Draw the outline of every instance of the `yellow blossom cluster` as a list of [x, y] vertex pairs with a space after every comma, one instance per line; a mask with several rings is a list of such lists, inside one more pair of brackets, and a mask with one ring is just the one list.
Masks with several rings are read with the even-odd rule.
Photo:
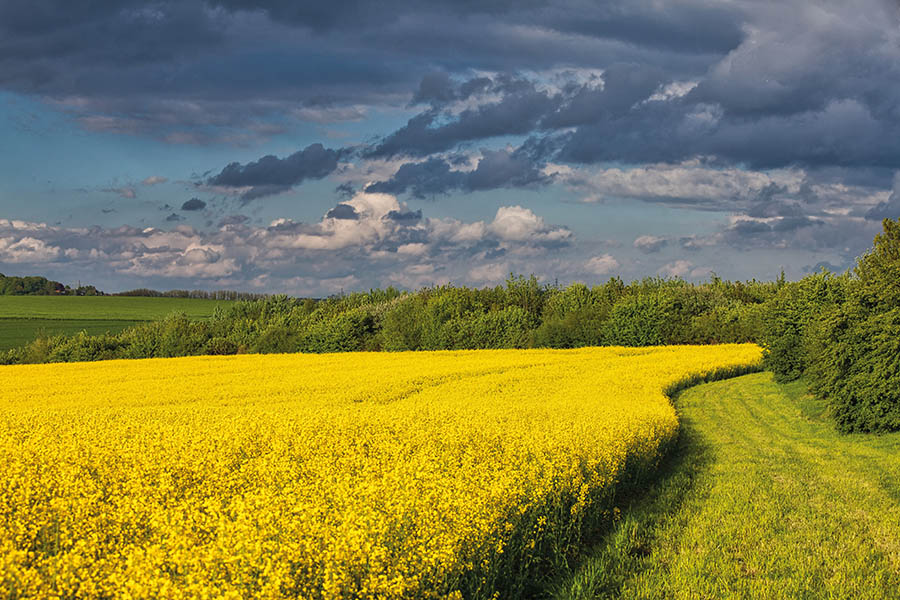
[[758, 363], [761, 350], [752, 344], [697, 347], [626, 348], [206, 357], [0, 367], [0, 598], [460, 598], [522, 593], [530, 576], [571, 550], [590, 521], [608, 508], [608, 496], [629, 468], [652, 467], [677, 432], [677, 417], [664, 392], [687, 379], [747, 368]]

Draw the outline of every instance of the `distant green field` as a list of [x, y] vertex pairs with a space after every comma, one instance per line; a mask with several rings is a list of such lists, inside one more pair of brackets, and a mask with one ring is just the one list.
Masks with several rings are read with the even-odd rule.
[[2, 318], [0, 322], [0, 351], [24, 345], [41, 335], [75, 334], [83, 330], [92, 335], [102, 334], [107, 332], [116, 333], [142, 321], [112, 320], [94, 320], [36, 319], [8, 319]]
[[73, 334], [83, 330], [91, 334], [116, 333], [139, 322], [160, 319], [174, 312], [182, 312], [193, 318], [209, 318], [217, 305], [227, 305], [229, 301], [220, 301], [174, 298], [109, 297], [25, 296], [0, 296], [0, 351], [28, 343], [40, 334]]

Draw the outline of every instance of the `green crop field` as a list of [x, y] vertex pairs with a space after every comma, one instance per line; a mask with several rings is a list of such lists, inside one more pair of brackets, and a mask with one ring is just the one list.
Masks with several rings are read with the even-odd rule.
[[227, 305], [229, 301], [221, 301], [175, 298], [122, 297], [109, 296], [0, 296], [0, 351], [25, 344], [40, 335], [73, 334], [83, 330], [90, 334], [115, 333], [139, 322], [160, 319], [174, 312], [182, 312], [193, 318], [209, 318], [217, 305]]
[[676, 400], [683, 430], [680, 443], [660, 477], [647, 486], [633, 503], [622, 501], [622, 516], [614, 528], [556, 588], [557, 599], [614, 598], [896, 598], [900, 587], [900, 433], [876, 436], [837, 434], [821, 403], [805, 393], [802, 381], [778, 386], [767, 372], [699, 386], [685, 391]]

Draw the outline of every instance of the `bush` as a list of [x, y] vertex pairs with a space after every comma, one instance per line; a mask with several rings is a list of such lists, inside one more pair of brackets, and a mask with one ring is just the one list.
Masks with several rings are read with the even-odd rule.
[[96, 360], [100, 358], [139, 358], [253, 352], [335, 352], [357, 350], [400, 350], [521, 347], [537, 346], [567, 348], [609, 344], [640, 345], [672, 343], [698, 343], [760, 339], [759, 318], [761, 303], [774, 294], [776, 283], [732, 283], [715, 278], [709, 283], [693, 285], [683, 281], [651, 278], [625, 285], [618, 277], [591, 288], [578, 282], [565, 287], [543, 285], [534, 277], [510, 276], [504, 285], [481, 289], [444, 285], [404, 294], [392, 288], [330, 297], [322, 300], [294, 299], [283, 295], [230, 303], [216, 308], [209, 320], [192, 321], [177, 313], [160, 321], [136, 325], [116, 335], [45, 338], [0, 356], [1, 363], [44, 362], [51, 360]]
[[448, 321], [442, 329], [441, 338], [445, 349], [514, 348], [524, 348], [530, 346], [530, 315], [520, 306], [509, 306], [501, 310], [486, 313], [465, 315]]
[[884, 233], [876, 237], [873, 250], [859, 259], [855, 272], [856, 279], [848, 289], [847, 302], [819, 317], [808, 333], [810, 353], [814, 358], [809, 369], [810, 389], [826, 400], [839, 429], [846, 432], [880, 432], [900, 430], [900, 290], [897, 283], [900, 279], [900, 221], [884, 220]]
[[55, 341], [47, 356], [47, 362], [62, 362], [93, 361], [119, 358], [122, 347], [121, 341], [116, 336], [107, 334], [94, 336], [88, 335], [84, 330], [73, 336], [67, 337], [50, 338]]
[[230, 355], [238, 353], [239, 345], [224, 337], [218, 336], [210, 339], [207, 343], [204, 349], [204, 354], [215, 355]]
[[765, 367], [773, 372], [776, 381], [785, 382], [797, 379], [804, 373], [811, 360], [809, 346], [811, 342], [807, 334], [810, 324], [831, 308], [839, 306], [845, 299], [848, 278], [844, 276], [835, 276], [826, 271], [804, 277], [801, 281], [784, 284], [766, 305], [763, 340]]
[[534, 346], [554, 348], [572, 348], [602, 345], [602, 331], [607, 314], [607, 308], [595, 305], [587, 305], [560, 316], [548, 317], [535, 331], [533, 336]]
[[319, 321], [311, 325], [301, 338], [299, 344], [299, 351], [317, 353], [358, 351], [368, 349], [375, 335], [374, 318], [364, 306], [338, 315], [330, 319]]
[[639, 346], [661, 345], [665, 342], [664, 333], [666, 315], [659, 295], [650, 293], [628, 296], [616, 303], [611, 310], [609, 318], [603, 325], [602, 337], [603, 343], [608, 345]]
[[448, 349], [454, 347], [453, 334], [445, 330], [445, 324], [452, 320], [460, 321], [470, 315], [484, 312], [485, 308], [475, 292], [467, 288], [455, 288], [447, 286], [429, 292], [422, 320], [422, 338], [421, 345], [423, 349], [432, 350]]
[[691, 321], [690, 342], [703, 344], [761, 342], [764, 316], [764, 304], [746, 304], [734, 301], [727, 301], [723, 304], [714, 306], [709, 310], [693, 317]]
[[862, 318], [854, 314], [852, 305], [829, 316], [813, 331], [818, 331], [816, 360], [809, 370], [810, 390], [828, 401], [829, 409], [836, 422], [838, 429], [845, 432], [883, 432], [900, 430], [900, 307]]
[[411, 294], [396, 302], [393, 307], [385, 312], [382, 319], [381, 338], [381, 343], [384, 350], [394, 351], [418, 350], [423, 348], [425, 304], [422, 294]]
[[[301, 339], [300, 332], [284, 324], [273, 324], [263, 330], [250, 345], [250, 352], [263, 354], [272, 353], [288, 353], [297, 352], [301, 345]], [[234, 343], [235, 352], [238, 346]]]

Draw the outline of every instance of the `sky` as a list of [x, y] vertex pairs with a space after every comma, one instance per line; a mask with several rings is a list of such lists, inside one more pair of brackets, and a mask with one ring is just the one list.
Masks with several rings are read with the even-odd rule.
[[109, 292], [135, 288], [220, 289], [313, 296], [391, 286], [409, 289], [441, 284], [498, 285], [512, 272], [562, 284], [648, 277], [775, 279], [782, 269], [791, 280], [822, 269], [844, 271], [869, 247], [884, 218], [900, 218], [900, 4], [895, 0], [828, 1], [490, 0], [342, 0], [299, 2], [292, 0], [82, 0], [0, 0], [0, 274], [46, 276], [68, 284], [89, 283]]

